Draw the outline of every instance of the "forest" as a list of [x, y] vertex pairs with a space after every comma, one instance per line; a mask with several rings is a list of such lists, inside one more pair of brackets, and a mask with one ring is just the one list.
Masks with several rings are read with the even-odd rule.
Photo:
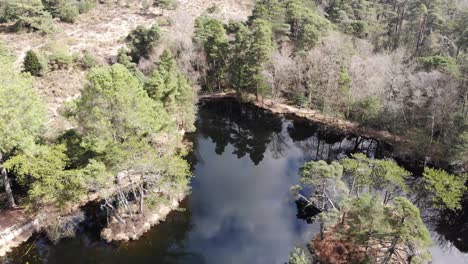
[[423, 157], [428, 156], [439, 160], [448, 157], [451, 165], [463, 167], [466, 163], [467, 89], [467, 16], [466, 3], [454, 1], [343, 1], [258, 1], [247, 22], [242, 23], [230, 21], [228, 23], [205, 16], [198, 18], [195, 27], [195, 39], [205, 53], [206, 62], [197, 66], [202, 73], [201, 86], [206, 90], [234, 89], [242, 93], [253, 93], [257, 95], [282, 100], [308, 108], [316, 109], [335, 117], [353, 120], [364, 126], [373, 127], [402, 135], [409, 139], [404, 151]]
[[[362, 129], [373, 129], [403, 138], [402, 142], [391, 142], [399, 159], [418, 162], [421, 172], [418, 178], [391, 159], [372, 159], [363, 154], [354, 154], [337, 161], [323, 160], [309, 161], [302, 165], [298, 173], [300, 184], [290, 187], [294, 197], [321, 211], [311, 219], [320, 223], [320, 235], [310, 239], [315, 252], [312, 256], [300, 247], [292, 252], [289, 263], [333, 263], [338, 253], [345, 263], [398, 263], [429, 263], [431, 238], [418, 209], [424, 203], [441, 210], [460, 212], [467, 200], [468, 160], [468, 2], [464, 0], [269, 0], [247, 1], [247, 16], [225, 15], [229, 8], [214, 1], [202, 1], [203, 10], [195, 12], [182, 0], [2, 0], [0, 5], [0, 162], [3, 211], [21, 208], [23, 213], [40, 219], [53, 215], [58, 219], [45, 219], [42, 228], [52, 241], [78, 233], [77, 225], [69, 222], [83, 221], [78, 208], [92, 201], [99, 201], [108, 219], [101, 235], [106, 241], [136, 239], [147, 230], [146, 225], [154, 225], [151, 215], [166, 209], [171, 212], [190, 192], [192, 170], [188, 155], [195, 145], [188, 136], [195, 131], [198, 96], [234, 93], [240, 102], [269, 100], [304, 109], [316, 110], [334, 120], [350, 120]], [[107, 9], [116, 11], [108, 16], [139, 16], [143, 22], [127, 29], [123, 19], [112, 43], [94, 43], [90, 38], [105, 38], [105, 33], [93, 31], [94, 16]], [[228, 143], [238, 148], [237, 156], [242, 157], [252, 148], [250, 155], [255, 165], [259, 165], [272, 135], [249, 135], [239, 127], [238, 136], [248, 142], [243, 149], [233, 141], [221, 139], [223, 146], [217, 145], [216, 153], [222, 153]], [[281, 132], [281, 123], [264, 124]], [[230, 134], [233, 129], [224, 131], [219, 127], [220, 134]], [[347, 257], [338, 251], [347, 247]], [[349, 241], [349, 245], [337, 245], [342, 240]], [[330, 247], [337, 250], [325, 254]]]
[[[15, 59], [10, 54], [6, 45], [2, 45], [1, 58], [2, 63], [1, 92], [2, 104], [1, 161], [3, 184], [8, 208], [15, 208], [19, 203], [33, 212], [51, 212], [60, 215], [78, 204], [89, 201], [90, 193], [103, 200], [108, 214], [120, 229], [138, 220], [146, 209], [153, 209], [188, 191], [189, 166], [185, 158], [187, 146], [182, 142], [183, 132], [192, 130], [195, 116], [195, 92], [180, 71], [170, 50], [165, 51], [159, 58], [157, 68], [147, 76], [140, 74], [131, 56], [146, 56], [145, 52], [158, 40], [159, 27], [155, 26], [148, 30], [138, 29], [128, 36], [129, 50], [120, 52], [116, 65], [99, 65], [96, 58], [89, 54], [71, 56], [67, 51], [50, 52], [29, 50], [24, 57], [23, 72], [18, 72], [13, 65]], [[33, 88], [34, 78], [39, 78], [48, 72], [63, 69], [86, 68], [86, 83], [82, 88], [79, 98], [69, 101], [60, 109], [61, 114], [73, 124], [72, 128], [59, 131], [53, 135], [47, 134], [47, 106]], [[4, 8], [3, 20], [15, 20], [13, 26], [49, 33], [45, 26], [53, 15], [67, 22], [73, 23], [72, 14], [78, 14], [93, 3], [89, 2], [73, 3], [69, 2], [11, 1]], [[58, 239], [60, 233], [69, 234], [65, 223], [53, 222], [44, 224], [51, 227], [51, 237]], [[17, 188], [11, 188], [10, 179], [14, 179]], [[122, 214], [133, 220], [123, 220]], [[139, 43], [147, 37], [146, 42]]]

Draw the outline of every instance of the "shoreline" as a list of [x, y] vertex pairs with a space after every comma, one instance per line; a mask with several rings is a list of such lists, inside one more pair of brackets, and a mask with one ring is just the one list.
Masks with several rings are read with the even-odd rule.
[[162, 203], [144, 213], [133, 218], [127, 219], [124, 224], [114, 218], [108, 225], [101, 230], [100, 237], [107, 242], [120, 242], [124, 241], [137, 240], [154, 226], [166, 220], [166, 217], [173, 211], [180, 207], [180, 204], [187, 195], [189, 188], [185, 188], [182, 190], [171, 190], [172, 196], [167, 203]]
[[[408, 140], [401, 136], [393, 134], [387, 131], [360, 126], [359, 123], [346, 120], [321, 113], [318, 111], [294, 106], [268, 99], [260, 98], [257, 101], [255, 95], [251, 94], [246, 94], [247, 103], [251, 103], [255, 106], [279, 115], [284, 115], [302, 119], [323, 125], [343, 131], [345, 133], [357, 135], [362, 137], [376, 139], [390, 144], [403, 143], [408, 142]], [[209, 100], [232, 99], [242, 102], [235, 92], [224, 92], [220, 93], [215, 93], [198, 96], [198, 101]]]
[[[81, 200], [62, 211], [58, 209], [49, 207], [42, 208], [39, 213], [30, 214], [23, 209], [22, 216], [25, 220], [6, 227], [0, 230], [0, 257], [3, 257], [32, 237], [34, 233], [43, 231], [43, 228], [47, 227], [48, 223], [47, 219], [54, 219], [71, 215], [78, 210], [90, 203], [103, 200], [98, 193], [90, 193]], [[154, 226], [165, 220], [168, 214], [179, 207], [180, 203], [186, 196], [191, 188], [185, 185], [183, 189], [177, 190], [170, 190], [173, 195], [168, 204], [160, 204], [152, 210], [148, 210], [138, 221], [128, 221], [127, 224], [132, 225], [132, 229], [121, 231], [119, 224], [109, 222], [109, 224], [101, 230], [100, 238], [107, 242], [135, 240], [147, 232]], [[1, 213], [10, 211], [7, 210]]]
[[468, 164], [461, 164], [453, 168], [448, 159], [434, 143], [432, 146], [426, 146], [425, 155], [417, 154], [416, 149], [422, 148], [418, 143], [409, 139], [402, 135], [395, 134], [388, 131], [376, 129], [369, 127], [363, 126], [358, 123], [322, 113], [317, 110], [303, 108], [289, 105], [284, 102], [277, 102], [271, 99], [257, 98], [252, 94], [242, 94], [241, 97], [235, 92], [224, 92], [207, 94], [198, 96], [199, 103], [204, 101], [215, 100], [231, 99], [241, 103], [246, 103], [280, 116], [283, 116], [289, 119], [313, 123], [336, 130], [347, 135], [376, 140], [386, 144], [395, 149], [393, 158], [409, 166], [413, 166], [417, 163], [416, 167], [429, 165], [446, 170], [450, 172], [458, 169], [460, 174], [468, 170]]

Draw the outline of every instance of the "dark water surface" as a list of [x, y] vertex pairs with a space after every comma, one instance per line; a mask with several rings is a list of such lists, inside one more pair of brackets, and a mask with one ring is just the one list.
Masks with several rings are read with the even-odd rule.
[[[9, 255], [4, 263], [55, 263], [59, 264], [98, 263], [108, 264], [129, 263], [181, 263], [234, 264], [253, 263], [266, 264], [285, 263], [291, 250], [297, 245], [303, 246], [318, 233], [318, 226], [297, 218], [297, 208], [289, 192], [289, 187], [298, 183], [297, 171], [303, 162], [314, 159], [334, 160], [356, 152], [364, 152], [376, 157], [390, 156], [389, 149], [376, 141], [342, 135], [319, 126], [279, 118], [263, 111], [233, 102], [210, 102], [201, 106], [197, 126], [197, 131], [194, 135], [194, 151], [192, 158], [195, 176], [192, 181], [192, 193], [183, 203], [184, 210], [171, 213], [165, 222], [155, 227], [137, 241], [119, 244], [107, 244], [99, 240], [96, 221], [88, 220], [77, 238], [61, 240], [57, 245], [53, 245], [42, 235], [36, 236]], [[431, 249], [435, 263], [468, 263], [468, 256], [459, 250], [468, 251], [466, 214], [461, 213], [453, 216], [445, 215], [441, 219], [432, 217], [430, 223], [439, 233], [433, 231], [434, 245]], [[91, 219], [94, 212], [87, 212]]]

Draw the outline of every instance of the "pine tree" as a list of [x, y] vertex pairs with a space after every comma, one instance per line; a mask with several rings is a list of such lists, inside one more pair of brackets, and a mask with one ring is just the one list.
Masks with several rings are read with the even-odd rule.
[[[430, 255], [427, 249], [431, 243], [431, 239], [428, 231], [422, 221], [420, 214], [419, 209], [404, 197], [396, 197], [393, 203], [386, 205], [377, 197], [367, 193], [359, 197], [343, 200], [341, 204], [341, 208], [343, 213], [342, 226], [336, 229], [337, 234], [331, 234], [341, 240], [352, 241], [356, 247], [364, 247], [367, 257], [372, 257], [373, 252], [368, 252], [369, 249], [385, 252], [385, 257], [382, 263], [391, 263], [392, 256], [403, 251], [414, 259], [420, 259], [426, 261], [430, 261]], [[382, 249], [374, 245], [383, 245], [387, 248]], [[360, 263], [363, 259], [355, 259]], [[351, 256], [358, 258], [358, 256]]]
[[411, 174], [394, 162], [389, 160], [384, 160], [370, 159], [364, 154], [354, 154], [351, 159], [348, 158], [343, 160], [344, 171], [352, 177], [351, 189], [349, 195], [350, 197], [354, 191], [358, 197], [361, 190], [370, 189], [377, 191], [381, 191], [384, 198], [384, 204], [386, 204], [393, 199], [396, 195], [405, 190], [409, 190], [404, 180]]
[[228, 48], [228, 44], [226, 36], [226, 30], [221, 22], [215, 19], [202, 16], [202, 17], [197, 18], [195, 28], [195, 41], [204, 48], [208, 63], [208, 68], [206, 74], [206, 81], [202, 84], [209, 90], [210, 90], [216, 87], [219, 92], [226, 84], [226, 80], [228, 61], [227, 62]]
[[293, 252], [290, 253], [288, 264], [307, 264], [311, 263], [311, 261], [306, 254], [304, 250], [298, 247], [296, 247]]
[[250, 87], [250, 83], [249, 58], [248, 54], [249, 52], [251, 39], [250, 38], [250, 31], [247, 26], [241, 23], [237, 23], [235, 27], [235, 33], [234, 31], [235, 38], [231, 49], [229, 70], [230, 74], [230, 85], [239, 93], [246, 90]]
[[359, 196], [360, 191], [368, 186], [372, 185], [372, 180], [371, 176], [372, 172], [372, 169], [369, 163], [370, 161], [365, 154], [353, 154], [351, 158], [344, 159], [343, 162], [344, 171], [352, 177], [352, 181], [350, 185], [350, 189], [349, 196], [351, 196], [354, 192]]
[[132, 61], [132, 57], [128, 54], [129, 52], [124, 48], [123, 48], [119, 50], [117, 58], [117, 63], [121, 64], [127, 68], [140, 82], [142, 85], [146, 81], [146, 77], [141, 71], [136, 63]]
[[[135, 199], [139, 204], [139, 213], [143, 213], [146, 201], [152, 205], [151, 199], [159, 197], [159, 191], [153, 191], [163, 182], [170, 183], [171, 188], [186, 188], [188, 181], [188, 164], [180, 155], [177, 150], [178, 145], [175, 122], [170, 117], [165, 108], [165, 103], [171, 103], [172, 98], [179, 98], [180, 95], [170, 94], [178, 79], [170, 78], [171, 84], [163, 89], [163, 93], [155, 92], [155, 99], [151, 98], [131, 72], [122, 65], [116, 64], [110, 67], [92, 69], [88, 76], [89, 83], [82, 92], [82, 96], [77, 100], [74, 115], [83, 134], [83, 140], [82, 145], [96, 154], [96, 160], [104, 163], [107, 171], [115, 175], [119, 172], [131, 172], [130, 179], [132, 183], [131, 191]], [[126, 206], [129, 202], [126, 197], [125, 190], [119, 189], [115, 198], [122, 204], [127, 212], [132, 209]], [[173, 62], [169, 53], [167, 53], [162, 68], [171, 69]], [[115, 177], [118, 185], [120, 181], [119, 177]], [[160, 78], [155, 78], [159, 81], [167, 81]]]
[[0, 169], [5, 190], [10, 208], [15, 207], [15, 203], [7, 172], [3, 164], [8, 158], [13, 156], [17, 153], [29, 150], [34, 147], [36, 139], [41, 133], [45, 118], [45, 107], [42, 101], [32, 88], [32, 80], [26, 76], [15, 72], [9, 57], [0, 57], [0, 86]]
[[272, 26], [272, 30], [276, 41], [281, 44], [282, 42], [290, 40], [288, 34], [290, 31], [290, 25], [286, 23], [286, 8], [285, 3], [277, 0], [266, 0], [262, 1], [258, 1], [255, 6], [251, 16], [248, 20], [262, 19], [270, 22]]
[[41, 59], [34, 51], [30, 50], [26, 53], [26, 55], [24, 61], [24, 70], [34, 76], [41, 76], [45, 70], [45, 66], [46, 67], [45, 63], [41, 61]]
[[104, 164], [91, 160], [85, 167], [78, 169], [67, 169], [70, 161], [66, 153], [66, 145], [38, 145], [31, 151], [16, 156], [12, 158], [5, 163], [6, 168], [15, 172], [18, 177], [18, 182], [28, 190], [28, 199], [37, 210], [40, 206], [53, 204], [61, 207], [70, 202], [76, 203], [91, 189], [97, 190], [99, 186], [97, 183], [109, 180], [109, 175], [106, 171]]
[[188, 81], [179, 70], [176, 62], [169, 50], [165, 50], [159, 60], [157, 69], [152, 73], [145, 85], [145, 89], [150, 97], [157, 101], [163, 102], [166, 111], [176, 118], [176, 122], [178, 126], [185, 129], [192, 130], [195, 118], [194, 97], [194, 92]]
[[388, 249], [388, 253], [383, 263], [389, 263], [397, 247], [400, 243], [404, 243], [406, 245], [410, 245], [417, 250], [413, 250], [424, 257], [424, 253], [431, 244], [432, 242], [429, 232], [423, 223], [421, 218], [419, 209], [410, 202], [410, 201], [403, 197], [396, 197], [392, 206], [386, 208], [385, 217], [389, 224], [390, 230], [389, 235], [391, 239], [391, 243]]
[[463, 195], [468, 189], [465, 185], [468, 179], [468, 174], [454, 175], [442, 170], [429, 168], [425, 167], [423, 175], [424, 185], [425, 190], [431, 195], [435, 206], [445, 205], [448, 209], [460, 209]]
[[343, 191], [346, 189], [341, 179], [343, 171], [343, 166], [336, 162], [329, 164], [322, 160], [315, 162], [313, 161], [305, 163], [300, 169], [301, 183], [305, 186], [314, 187], [314, 193], [312, 196], [313, 200], [316, 201], [317, 207], [323, 210], [329, 205], [336, 209], [337, 208], [335, 204], [338, 199], [343, 195]]
[[464, 52], [467, 50], [468, 46], [468, 9], [465, 9], [456, 17], [454, 25], [454, 29], [453, 29], [456, 40], [457, 47], [456, 56], [457, 56], [461, 53], [459, 52]]
[[161, 30], [158, 25], [152, 25], [149, 29], [142, 26], [139, 26], [128, 35], [126, 39], [128, 43], [128, 46], [130, 50], [130, 55], [134, 62], [138, 62], [141, 57], [148, 58], [158, 42], [161, 36]]
[[340, 230], [347, 239], [354, 242], [359, 245], [365, 246], [366, 251], [371, 246], [370, 242], [374, 239], [380, 239], [388, 231], [388, 227], [384, 213], [384, 207], [382, 202], [378, 197], [374, 197], [368, 194], [356, 198], [344, 203], [344, 209], [346, 212], [346, 219], [344, 219], [348, 229], [342, 229]]
[[335, 162], [328, 164], [325, 161], [321, 160], [316, 162], [313, 161], [305, 163], [300, 169], [301, 184], [310, 188], [313, 188], [313, 193], [307, 201], [318, 208], [322, 211], [321, 215], [323, 216], [320, 220], [320, 235], [322, 240], [324, 239], [325, 231], [325, 218], [329, 217], [322, 212], [337, 211], [339, 207], [338, 203], [342, 198], [347, 190], [342, 180], [343, 168], [339, 163]]
[[257, 19], [253, 21], [251, 32], [251, 39], [252, 39], [250, 48], [247, 54], [249, 63], [248, 68], [250, 75], [250, 86], [248, 90], [250, 90], [254, 92], [258, 98], [259, 95], [263, 96], [267, 95], [269, 90], [263, 75], [262, 70], [264, 69], [264, 65], [270, 60], [273, 50], [272, 35], [271, 24], [267, 21], [261, 19]]
[[161, 103], [150, 99], [137, 79], [122, 65], [116, 64], [109, 68], [93, 68], [88, 76], [89, 83], [82, 92], [82, 96], [76, 103], [75, 117], [84, 133], [84, 144], [90, 149], [98, 153], [104, 154], [109, 164], [116, 164], [130, 154], [125, 151], [126, 147], [130, 148], [132, 144], [136, 149], [141, 142], [151, 141], [156, 134], [162, 130], [171, 128], [168, 116]]
[[286, 1], [286, 21], [290, 26], [291, 33], [290, 31], [291, 38], [294, 42], [298, 50], [309, 49], [315, 46], [322, 34], [326, 33], [330, 28], [330, 22], [325, 18], [317, 13], [311, 8], [307, 6], [303, 1], [294, 0], [292, 1]]

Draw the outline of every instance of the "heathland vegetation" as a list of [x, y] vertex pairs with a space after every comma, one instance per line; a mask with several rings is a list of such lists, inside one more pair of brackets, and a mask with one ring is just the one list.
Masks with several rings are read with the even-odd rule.
[[[190, 174], [188, 163], [184, 158], [188, 148], [182, 141], [184, 132], [193, 130], [195, 115], [195, 91], [180, 71], [172, 54], [168, 49], [155, 61], [154, 70], [145, 77], [134, 62], [152, 52], [160, 37], [160, 28], [155, 25], [149, 29], [139, 27], [130, 33], [127, 39], [128, 47], [119, 52], [118, 62], [112, 65], [105, 65], [89, 53], [73, 54], [59, 45], [41, 50], [29, 50], [24, 57], [23, 72], [18, 71], [13, 65], [16, 58], [12, 57], [6, 45], [1, 46], [1, 105], [0, 120], [3, 125], [1, 131], [1, 168], [7, 208], [25, 206], [33, 212], [53, 208], [61, 212], [88, 200], [90, 196], [103, 201], [111, 222], [127, 224], [144, 216], [146, 211], [171, 201], [187, 192]], [[73, 23], [75, 16], [96, 4], [89, 1], [7, 1], [2, 7], [1, 20], [12, 23], [14, 30], [29, 30], [51, 33], [55, 17], [68, 23]], [[33, 82], [45, 75], [63, 69], [86, 72], [86, 80], [78, 97], [61, 106], [60, 112], [72, 125], [70, 129], [65, 128], [52, 136], [47, 134], [47, 106], [33, 87]]]

